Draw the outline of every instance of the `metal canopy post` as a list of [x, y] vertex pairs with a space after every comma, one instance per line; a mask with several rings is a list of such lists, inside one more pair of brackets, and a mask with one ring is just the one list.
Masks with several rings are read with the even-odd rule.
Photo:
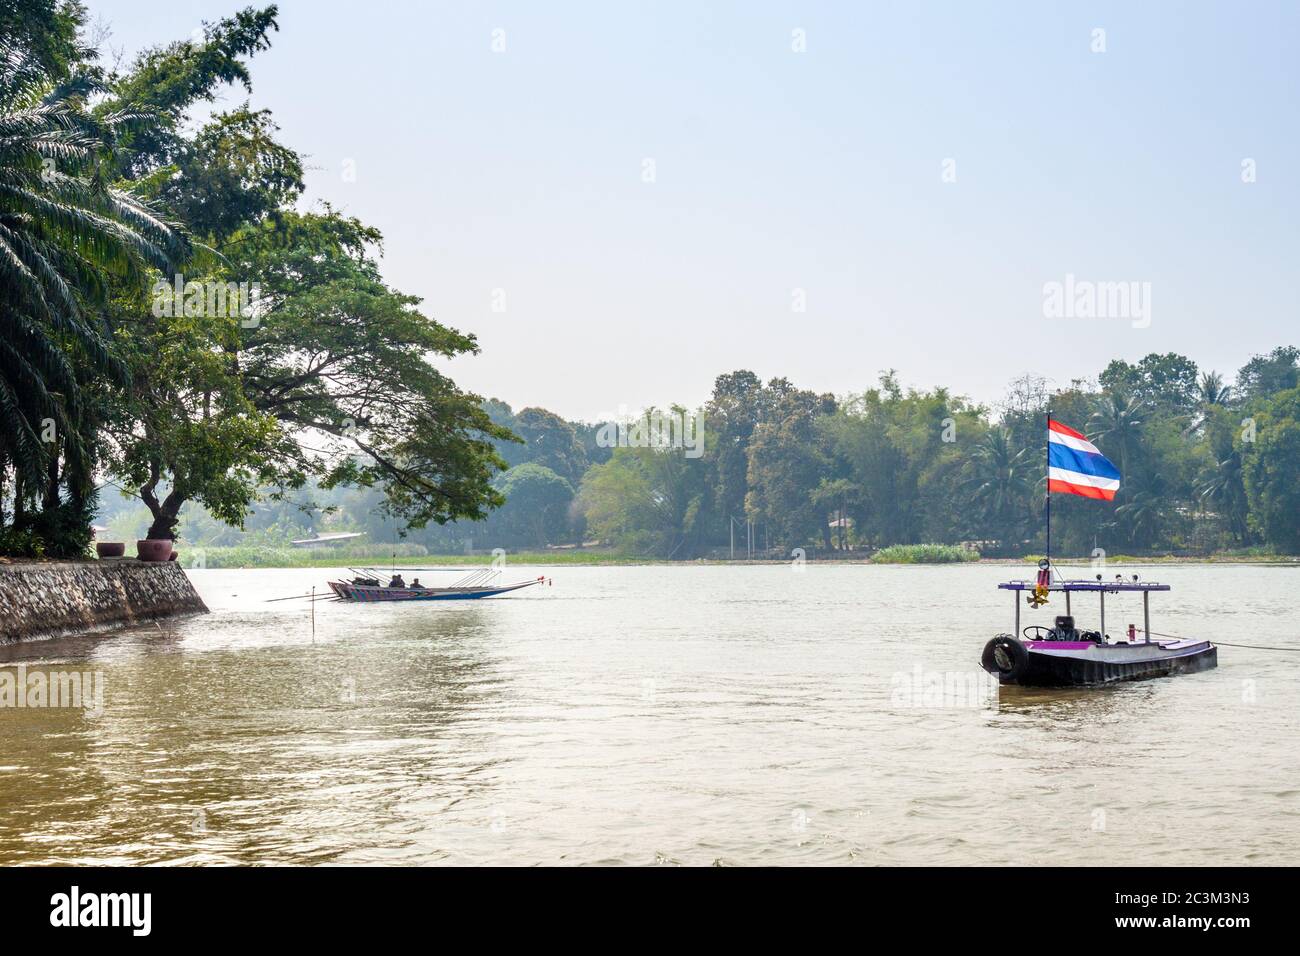
[[1150, 628], [1149, 599], [1149, 592], [1144, 590], [1143, 595], [1144, 627], [1145, 642], [1150, 644], [1151, 636]]
[[1100, 631], [1104, 642], [1106, 636], [1105, 621], [1105, 591], [1103, 590], [1099, 592], [1100, 598], [1100, 612], [1101, 616]]
[[1020, 620], [1020, 593], [1013, 590], [1014, 626], [1013, 636], [1019, 639], [1021, 635]]

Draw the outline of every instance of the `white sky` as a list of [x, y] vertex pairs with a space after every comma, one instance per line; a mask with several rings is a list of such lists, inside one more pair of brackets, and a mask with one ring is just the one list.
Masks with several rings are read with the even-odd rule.
[[[1060, 383], [1097, 373], [1110, 358], [1175, 350], [1229, 374], [1255, 353], [1300, 341], [1296, 332], [1297, 110], [1297, 7], [1286, 4], [1089, 4], [1087, 10], [1038, 4], [786, 3], [375, 3], [287, 0], [270, 50], [253, 58], [254, 106], [272, 108], [286, 143], [309, 155], [309, 200], [327, 200], [385, 232], [384, 274], [395, 287], [424, 297], [428, 314], [478, 337], [484, 353], [451, 365], [458, 383], [486, 395], [589, 419], [625, 406], [703, 402], [717, 374], [743, 367], [825, 392], [860, 391], [891, 367], [908, 383], [995, 401], [1012, 378], [1030, 371]], [[89, 0], [91, 12], [113, 26], [112, 44], [128, 50], [187, 36], [200, 22], [231, 14], [239, 4]], [[1079, 279], [1150, 283], [1150, 327], [1122, 319], [1044, 318], [1043, 283]], [[1256, 182], [1242, 182], [1242, 160], [1255, 161]], [[955, 159], [956, 183], [940, 179], [947, 158]], [[804, 30], [806, 53], [792, 51], [793, 30]], [[792, 311], [794, 289], [804, 290], [806, 312]], [[1105, 30], [1105, 52], [1092, 52], [1096, 28]], [[241, 103], [243, 91], [230, 90], [220, 106]], [[642, 181], [647, 158], [654, 161], [655, 182]], [[504, 296], [505, 312], [493, 312], [494, 289]]]

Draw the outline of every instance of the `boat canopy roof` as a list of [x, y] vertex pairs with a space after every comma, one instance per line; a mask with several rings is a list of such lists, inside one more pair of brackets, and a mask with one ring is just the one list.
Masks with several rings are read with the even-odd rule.
[[[1099, 581], [1100, 580], [1070, 580], [1054, 582], [1047, 587], [1049, 592], [1138, 592], [1171, 591], [1170, 585], [1157, 583], [1126, 580]], [[1018, 591], [1033, 591], [1037, 583], [1031, 580], [1017, 580], [998, 584], [999, 589]]]

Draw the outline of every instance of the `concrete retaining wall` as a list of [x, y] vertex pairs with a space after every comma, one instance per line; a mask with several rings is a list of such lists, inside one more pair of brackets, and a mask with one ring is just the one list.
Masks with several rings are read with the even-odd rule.
[[147, 563], [132, 559], [118, 560], [0, 565], [0, 639], [6, 641], [55, 636], [120, 624], [208, 610], [177, 562]]

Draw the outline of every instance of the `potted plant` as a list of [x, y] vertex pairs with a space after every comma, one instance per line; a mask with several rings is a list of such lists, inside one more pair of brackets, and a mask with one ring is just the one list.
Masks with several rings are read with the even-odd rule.
[[119, 558], [124, 556], [125, 552], [125, 542], [96, 542], [95, 546], [98, 557], [102, 559], [107, 558]]
[[149, 562], [165, 562], [169, 560], [173, 550], [173, 542], [169, 539], [139, 539], [137, 543], [137, 555], [139, 560]]

